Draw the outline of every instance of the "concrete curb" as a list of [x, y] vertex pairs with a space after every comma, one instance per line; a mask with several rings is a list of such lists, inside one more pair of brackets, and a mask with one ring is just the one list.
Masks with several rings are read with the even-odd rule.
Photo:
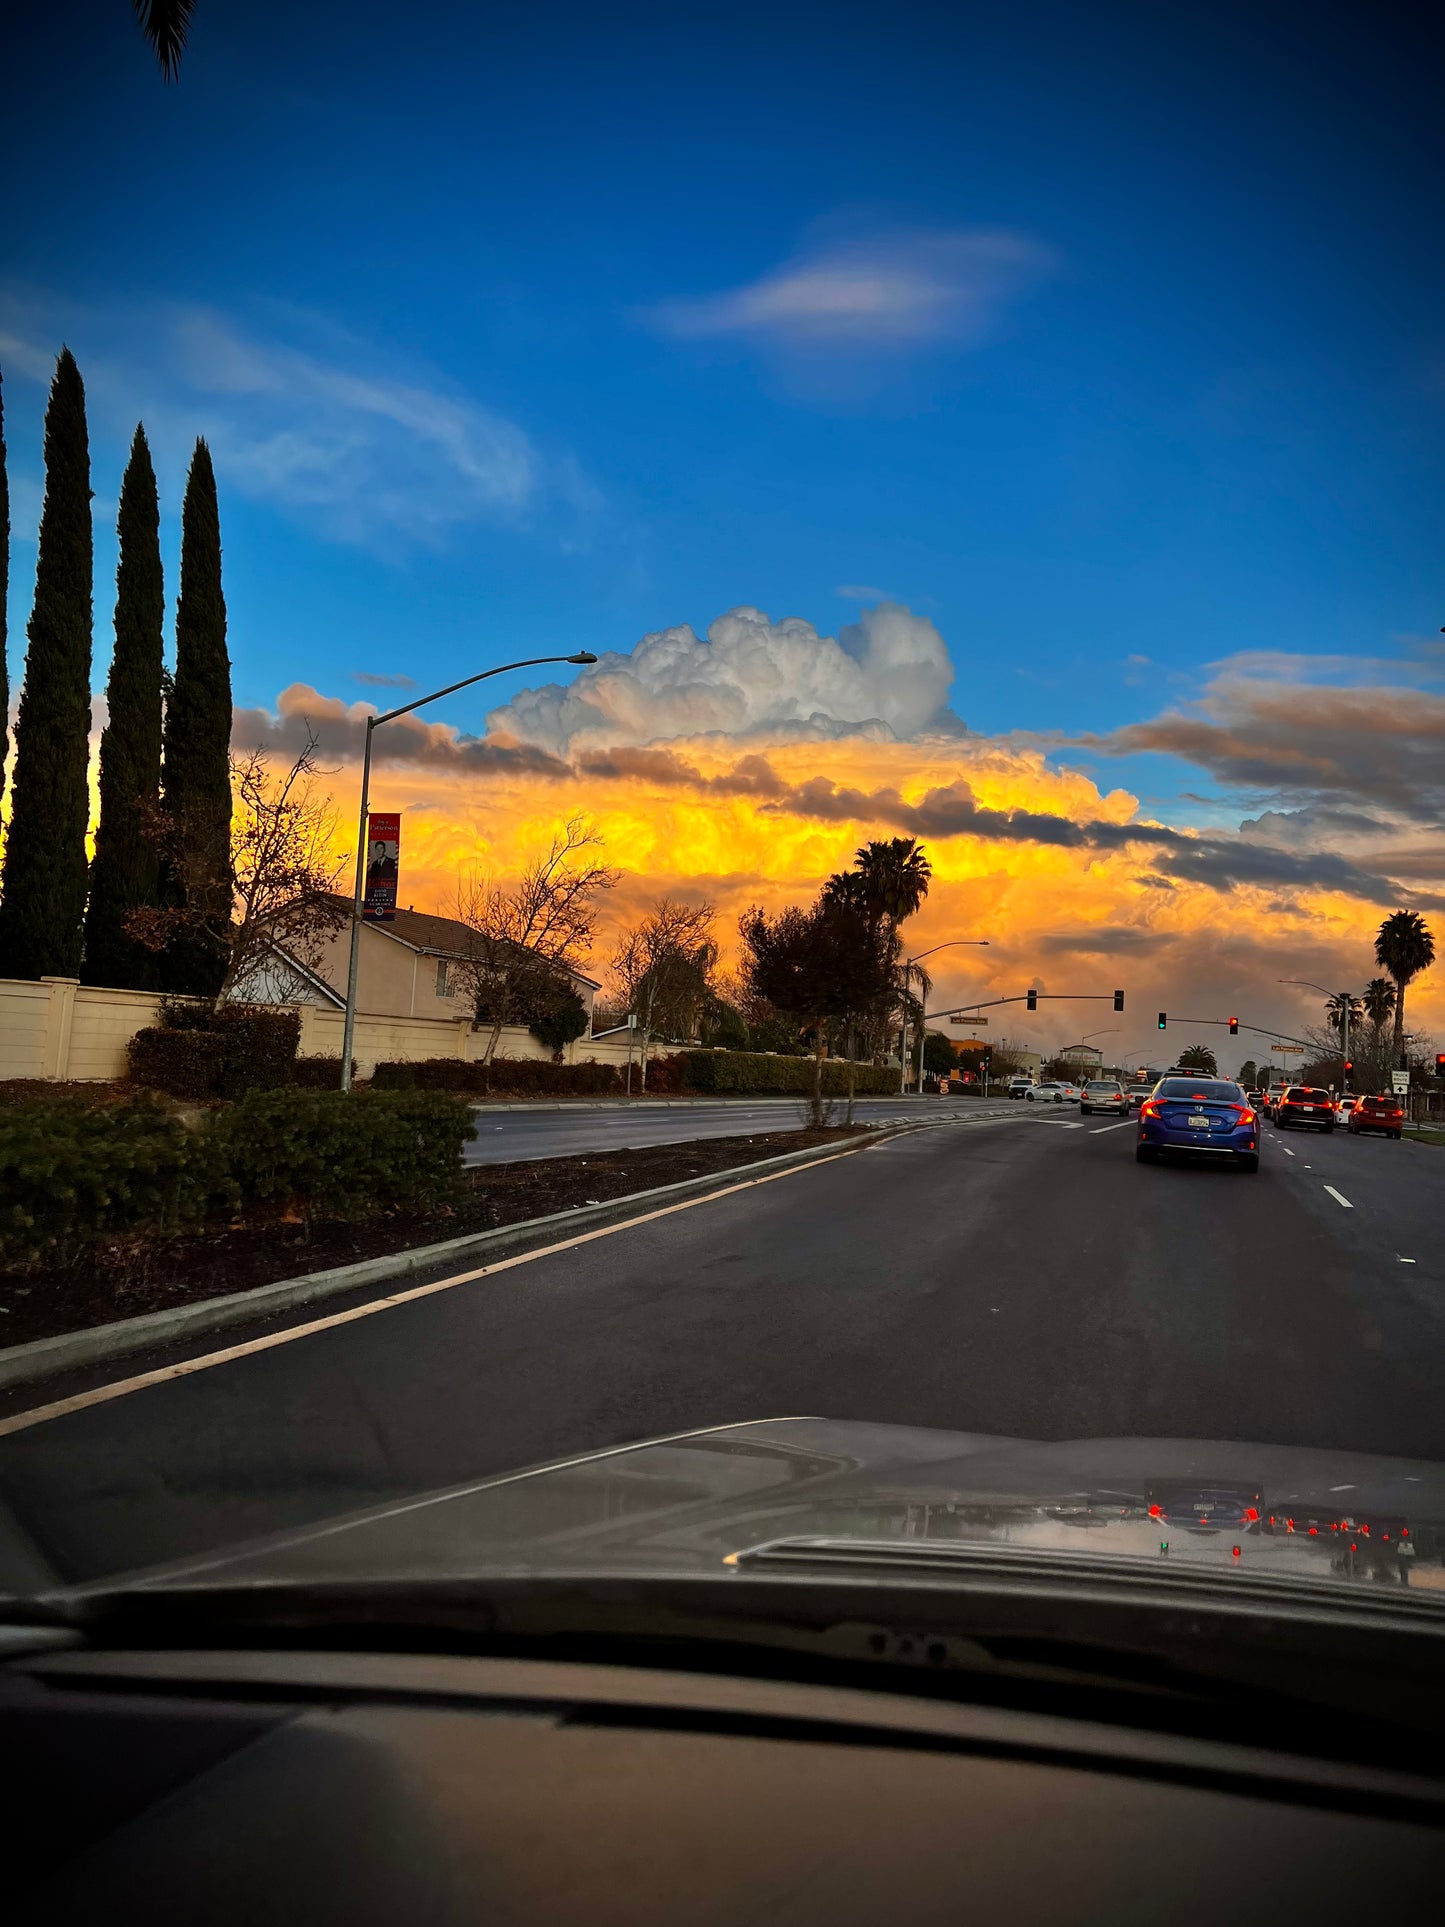
[[[531, 1112], [610, 1111], [620, 1113], [641, 1109], [706, 1108], [807, 1107], [810, 1098], [805, 1093], [748, 1097], [685, 1097], [505, 1100], [477, 1099], [468, 1106], [475, 1112]], [[858, 1097], [856, 1103], [916, 1105], [920, 1100], [893, 1094]], [[970, 1103], [998, 1100], [959, 1100]], [[844, 1099], [834, 1098], [827, 1101], [842, 1103]]]
[[392, 1279], [462, 1259], [498, 1256], [529, 1244], [548, 1242], [773, 1172], [863, 1150], [897, 1136], [953, 1120], [944, 1118], [878, 1127], [848, 1146], [820, 1145], [539, 1218], [381, 1256], [228, 1295], [0, 1350], [0, 1389], [21, 1385], [181, 1339], [260, 1319], [344, 1293], [368, 1283]]

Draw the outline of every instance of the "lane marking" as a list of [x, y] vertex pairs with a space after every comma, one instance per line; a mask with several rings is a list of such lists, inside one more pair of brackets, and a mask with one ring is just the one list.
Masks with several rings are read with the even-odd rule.
[[1414, 1265], [1417, 1261], [1415, 1258], [1402, 1256], [1397, 1253], [1397, 1261], [1402, 1264]]
[[1072, 1123], [1067, 1123], [1062, 1126], [1063, 1129], [1068, 1130], [1081, 1129], [1085, 1128], [1081, 1121]]
[[1279, 1148], [1287, 1155], [1295, 1158], [1296, 1154], [1290, 1147], [1280, 1146]]
[[1101, 1127], [1092, 1127], [1089, 1134], [1096, 1135], [1127, 1127], [1131, 1121], [1127, 1119], [1119, 1122]]
[[91, 1389], [0, 1420], [0, 1438], [174, 1379], [230, 1363], [485, 1278], [534, 1262], [750, 1189], [812, 1170], [874, 1148], [869, 1142], [821, 1159], [736, 1184], [591, 1231], [440, 1280], [418, 1286], [273, 1333]]
[[1354, 1208], [1350, 1201], [1331, 1185], [1325, 1184], [1323, 1188], [1344, 1208], [1349, 1209]]

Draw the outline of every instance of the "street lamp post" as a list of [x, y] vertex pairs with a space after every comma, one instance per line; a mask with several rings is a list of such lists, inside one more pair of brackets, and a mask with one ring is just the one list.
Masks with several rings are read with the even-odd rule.
[[367, 717], [358, 821], [358, 839], [348, 967], [341, 1072], [341, 1089], [349, 1092], [352, 1081], [351, 1068], [355, 1026], [360, 933], [365, 881], [369, 781], [373, 733], [380, 726], [486, 678], [516, 670], [551, 663], [590, 664], [597, 662], [596, 656], [584, 650], [567, 656], [551, 656], [510, 663], [469, 676], [442, 689], [374, 717]]
[[1342, 1095], [1348, 1092], [1349, 1073], [1347, 1068], [1349, 1057], [1350, 992], [1338, 993], [1327, 991], [1324, 987], [1307, 980], [1276, 980], [1280, 983], [1312, 988], [1328, 999], [1342, 994], [1341, 1037], [1341, 1087]]
[[[1111, 1034], [1119, 1034], [1119, 1027], [1106, 1027], [1091, 1033], [1081, 1034], [1080, 1044], [1087, 1044], [1091, 1039], [1100, 1035]], [[1102, 1071], [1102, 1053], [1100, 1053], [1100, 1068]]]
[[[948, 940], [906, 960], [903, 966], [904, 984], [905, 991], [913, 968], [927, 957], [942, 949], [952, 947], [989, 947], [990, 940]], [[918, 1093], [922, 1096], [923, 1058], [927, 1014], [920, 995], [920, 1013], [918, 1029]], [[900, 1081], [900, 1096], [906, 1092], [907, 1054], [906, 1046], [901, 1052]], [[906, 1017], [903, 1027], [906, 1038]]]

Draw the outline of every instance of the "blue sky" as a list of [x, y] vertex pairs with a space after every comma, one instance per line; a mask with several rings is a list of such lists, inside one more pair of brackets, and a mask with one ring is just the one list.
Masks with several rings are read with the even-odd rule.
[[[0, 312], [16, 527], [12, 652], [27, 603], [25, 508], [36, 501], [43, 363], [69, 339], [91, 387], [97, 497], [111, 500], [135, 416], [152, 428], [172, 518], [190, 437], [203, 428], [218, 447], [237, 702], [264, 705], [294, 679], [355, 699], [358, 673], [440, 682], [517, 653], [630, 647], [643, 633], [749, 604], [833, 631], [879, 590], [936, 623], [958, 670], [952, 707], [979, 731], [1106, 732], [1196, 694], [1209, 664], [1244, 650], [1338, 655], [1393, 659], [1445, 619], [1440, 543], [1445, 345], [1438, 61], [1425, 8], [1296, 6], [734, 7], [701, 20], [652, 6], [386, 9], [201, 0], [179, 86], [161, 85], [122, 0], [80, 0], [11, 28], [0, 99], [8, 205]], [[1162, 799], [1191, 786], [1171, 757], [1113, 760], [1102, 777]], [[447, 713], [470, 728], [509, 690], [499, 682]], [[108, 613], [108, 551], [102, 554], [98, 636]]]

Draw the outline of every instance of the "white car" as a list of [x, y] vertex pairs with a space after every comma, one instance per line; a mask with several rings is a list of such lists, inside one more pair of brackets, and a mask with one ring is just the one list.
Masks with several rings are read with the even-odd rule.
[[1047, 1081], [1029, 1088], [1025, 1093], [1025, 1099], [1030, 1102], [1050, 1102], [1058, 1104], [1079, 1100], [1081, 1094], [1077, 1086], [1056, 1081]]
[[1010, 1078], [1007, 1088], [1007, 1094], [1010, 1100], [1022, 1100], [1031, 1094], [1034, 1088], [1033, 1078], [1025, 1075], [1020, 1075]]
[[1080, 1101], [1081, 1115], [1091, 1115], [1094, 1111], [1111, 1112], [1127, 1117], [1130, 1113], [1131, 1102], [1128, 1092], [1116, 1080], [1089, 1080], [1084, 1087]]

